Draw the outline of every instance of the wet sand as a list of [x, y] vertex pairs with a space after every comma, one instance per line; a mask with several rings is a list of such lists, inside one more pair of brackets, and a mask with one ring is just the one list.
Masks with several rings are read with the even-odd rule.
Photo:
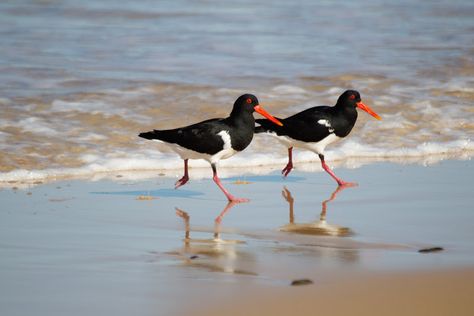
[[474, 269], [450, 270], [431, 272], [376, 274], [365, 274], [346, 279], [337, 279], [332, 282], [327, 282], [297, 288], [291, 287], [282, 287], [247, 291], [243, 294], [221, 302], [201, 313], [192, 313], [198, 315], [347, 315], [472, 315], [474, 308], [472, 297], [474, 290]]
[[[112, 179], [65, 180], [28, 186], [10, 183], [0, 189], [0, 309], [4, 315], [104, 315], [169, 315], [258, 314], [323, 313], [363, 315], [397, 314], [438, 315], [444, 314], [469, 315], [474, 311], [471, 298], [474, 293], [473, 197], [471, 181], [473, 161], [445, 161], [432, 166], [374, 163], [355, 169], [336, 168], [336, 173], [347, 181], [358, 181], [359, 187], [338, 190], [328, 175], [321, 172], [302, 172], [308, 168], [299, 167], [283, 180], [278, 170], [266, 175], [244, 175], [224, 179], [224, 184], [235, 196], [251, 198], [249, 203], [229, 205], [211, 179], [195, 179], [178, 190], [173, 190], [174, 177], [157, 175], [143, 180], [129, 178], [121, 174], [111, 175]], [[310, 285], [291, 286], [293, 280], [312, 280]], [[419, 253], [420, 249], [442, 247], [441, 251]]]

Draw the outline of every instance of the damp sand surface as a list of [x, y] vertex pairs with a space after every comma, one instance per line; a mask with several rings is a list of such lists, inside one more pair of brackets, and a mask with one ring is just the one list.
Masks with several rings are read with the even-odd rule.
[[473, 314], [474, 308], [471, 298], [474, 291], [474, 252], [472, 223], [474, 219], [471, 178], [473, 161], [448, 161], [429, 166], [376, 163], [354, 169], [336, 168], [336, 173], [346, 181], [358, 181], [359, 187], [338, 189], [326, 173], [294, 170], [286, 180], [281, 177], [278, 170], [261, 176], [243, 174], [223, 179], [224, 184], [235, 196], [251, 198], [249, 203], [229, 205], [210, 178], [193, 179], [184, 187], [174, 191], [173, 185], [177, 178], [158, 175], [140, 180], [117, 174], [107, 179], [73, 179], [15, 187], [14, 183], [0, 190], [0, 308], [5, 315], [131, 315], [179, 315], [192, 313], [197, 315], [238, 314], [244, 313], [249, 315], [329, 312], [359, 315], [402, 314], [433, 315], [452, 309], [458, 315]]

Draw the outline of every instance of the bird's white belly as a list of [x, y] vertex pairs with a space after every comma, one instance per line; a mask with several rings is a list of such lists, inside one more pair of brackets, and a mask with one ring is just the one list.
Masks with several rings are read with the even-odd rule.
[[167, 145], [170, 149], [177, 153], [182, 159], [203, 159], [211, 163], [216, 163], [220, 160], [229, 158], [238, 152], [232, 148], [231, 143], [230, 137], [227, 131], [222, 131], [218, 134], [223, 138], [224, 144], [223, 149], [213, 155], [205, 153], [201, 153], [181, 146], [177, 144], [172, 143], [168, 143], [160, 140], [154, 139], [154, 141]]
[[319, 142], [305, 142], [294, 139], [288, 136], [280, 136], [275, 133], [267, 133], [277, 138], [279, 142], [288, 147], [297, 147], [307, 149], [314, 152], [318, 154], [323, 154], [326, 146], [342, 138], [337, 136], [333, 132]]

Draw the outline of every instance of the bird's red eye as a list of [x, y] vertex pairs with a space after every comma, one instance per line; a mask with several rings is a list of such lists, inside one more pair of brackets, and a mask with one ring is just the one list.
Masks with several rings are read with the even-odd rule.
[[353, 94], [349, 96], [349, 98], [350, 100], [354, 100], [355, 99], [355, 95]]
[[252, 100], [253, 99], [250, 98], [246, 99], [246, 102], [249, 104], [253, 103], [252, 102]]

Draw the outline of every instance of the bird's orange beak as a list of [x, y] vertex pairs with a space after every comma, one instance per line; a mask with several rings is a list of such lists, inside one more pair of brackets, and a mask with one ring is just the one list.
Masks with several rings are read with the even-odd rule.
[[280, 126], [284, 126], [283, 125], [281, 122], [271, 115], [259, 105], [256, 105], [254, 108], [255, 111], [263, 116], [274, 123]]
[[378, 114], [374, 112], [371, 108], [360, 101], [356, 103], [357, 107], [365, 111], [371, 115], [378, 120], [380, 120], [382, 119]]

